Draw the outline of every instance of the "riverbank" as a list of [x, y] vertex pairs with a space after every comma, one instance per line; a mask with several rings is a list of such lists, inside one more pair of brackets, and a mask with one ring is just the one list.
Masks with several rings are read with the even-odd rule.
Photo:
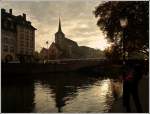
[[71, 61], [67, 62], [59, 63], [55, 63], [39, 64], [40, 63], [36, 64], [37, 63], [31, 64], [24, 64], [14, 63], [6, 64], [2, 64], [2, 73], [19, 74], [34, 73], [42, 73], [57, 72], [64, 72], [73, 71], [77, 70], [81, 68], [85, 68], [86, 67], [99, 65], [99, 62], [95, 61]]
[[[82, 60], [78, 59], [80, 60], [64, 60], [58, 61], [60, 60], [54, 61], [49, 61], [49, 63], [16, 63], [12, 63], [2, 64], [2, 74], [4, 73], [11, 74], [29, 74], [34, 73], [32, 74], [45, 73], [60, 72], [64, 72], [77, 71], [87, 73], [92, 73], [90, 72], [97, 74], [115, 75], [121, 72], [117, 72], [122, 70], [117, 70], [120, 69], [122, 66], [122, 61], [118, 61], [113, 63], [113, 62], [107, 60], [95, 59], [86, 59]], [[128, 60], [128, 62], [137, 63], [144, 62], [140, 60]], [[144, 61], [146, 64], [147, 62]], [[108, 72], [109, 70], [109, 74]]]
[[[145, 76], [140, 80], [139, 85], [139, 89], [138, 87], [139, 93], [139, 98], [142, 106], [143, 112], [144, 113], [148, 113], [149, 111], [149, 77], [147, 76]], [[126, 110], [123, 106], [123, 101], [122, 97], [118, 99], [119, 100], [114, 101], [112, 108], [110, 112], [113, 113], [125, 113], [126, 111]], [[137, 113], [134, 102], [133, 103], [133, 99], [132, 96], [130, 101], [131, 105], [131, 110], [133, 113]]]

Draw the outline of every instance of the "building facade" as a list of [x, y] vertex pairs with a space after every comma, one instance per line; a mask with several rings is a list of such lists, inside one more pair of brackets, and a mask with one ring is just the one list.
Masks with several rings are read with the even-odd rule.
[[26, 14], [21, 15], [17, 16], [13, 15], [12, 13], [12, 9], [9, 9], [9, 13], [8, 11], [7, 13], [5, 9], [1, 9], [1, 24], [2, 22], [1, 29], [1, 57], [2, 61], [20, 60], [24, 61], [23, 60], [29, 61], [32, 57], [35, 50], [35, 32], [36, 28], [34, 28], [31, 24], [31, 22], [26, 20]]
[[70, 58], [77, 58], [75, 57], [79, 58], [77, 56], [79, 55], [75, 53], [79, 51], [79, 47], [77, 43], [75, 41], [71, 40], [70, 39], [65, 37], [65, 35], [62, 31], [61, 26], [61, 22], [59, 18], [59, 25], [58, 30], [55, 34], [55, 44], [57, 48], [61, 51], [62, 51], [62, 56], [60, 54], [61, 59], [63, 57]]

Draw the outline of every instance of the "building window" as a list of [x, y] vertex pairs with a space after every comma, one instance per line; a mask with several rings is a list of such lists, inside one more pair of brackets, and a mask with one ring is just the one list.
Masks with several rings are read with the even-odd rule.
[[8, 46], [4, 46], [4, 47], [3, 51], [8, 52]]
[[21, 47], [24, 46], [24, 41], [21, 41], [20, 44]]
[[4, 37], [4, 43], [7, 44], [9, 43], [9, 41], [7, 37]]
[[27, 54], [28, 54], [27, 50], [26, 53]]
[[8, 17], [7, 19], [8, 19], [10, 23], [12, 20], [13, 19]]
[[10, 28], [13, 29], [14, 29], [14, 26], [12, 22]]
[[21, 42], [20, 47], [24, 47], [24, 44], [22, 43]]
[[23, 32], [19, 34], [21, 35], [20, 36], [24, 38], [24, 36]]
[[34, 41], [34, 37], [31, 37], [32, 43]]
[[29, 45], [28, 41], [26, 44], [26, 47], [30, 46]]
[[31, 41], [30, 46], [30, 48], [33, 48], [33, 45]]
[[32, 54], [32, 50], [29, 50], [29, 54]]
[[10, 52], [14, 52], [14, 47], [10, 47]]
[[27, 35], [26, 38], [27, 42], [29, 39], [29, 37]]
[[9, 43], [11, 44], [14, 44], [14, 40], [12, 39], [11, 38]]
[[20, 51], [20, 54], [24, 54], [24, 50], [22, 48]]
[[32, 40], [30, 42], [30, 47], [32, 48], [34, 44]]
[[4, 22], [4, 27], [7, 28], [7, 21]]

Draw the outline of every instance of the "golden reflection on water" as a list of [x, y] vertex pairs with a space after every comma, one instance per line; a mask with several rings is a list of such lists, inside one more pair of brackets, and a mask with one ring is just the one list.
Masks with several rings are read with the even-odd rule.
[[37, 83], [35, 83], [35, 89], [34, 91], [35, 95], [34, 99], [35, 107], [33, 111], [34, 112], [57, 112], [57, 109], [55, 107], [55, 103], [54, 98], [53, 100], [51, 96], [52, 94], [51, 90], [47, 87], [48, 86], [43, 85], [39, 82]]
[[112, 80], [111, 83], [111, 87], [114, 98], [117, 99], [121, 97], [122, 97], [123, 93], [123, 82], [119, 80]]
[[[58, 84], [58, 86], [61, 85], [61, 87], [57, 87], [57, 85], [54, 90], [52, 91], [50, 87], [44, 85], [39, 82], [37, 83], [35, 83], [35, 96], [34, 100], [35, 106], [34, 112], [55, 112], [59, 111], [66, 112], [107, 112], [109, 111], [114, 100], [114, 90], [120, 97], [121, 93], [120, 89], [117, 91], [115, 87], [119, 87], [119, 85], [121, 89], [121, 83], [113, 82], [114, 81], [109, 79], [105, 79], [103, 80], [98, 80], [94, 83], [92, 84], [86, 85], [79, 87], [74, 87], [74, 85], [64, 85]], [[74, 88], [78, 89], [75, 91], [69, 91], [69, 89], [76, 89]], [[59, 88], [61, 89], [59, 92]], [[55, 90], [56, 88], [56, 91], [53, 91]]]

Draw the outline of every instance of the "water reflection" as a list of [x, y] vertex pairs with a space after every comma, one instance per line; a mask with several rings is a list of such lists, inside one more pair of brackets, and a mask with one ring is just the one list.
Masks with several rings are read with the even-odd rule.
[[112, 80], [111, 79], [111, 84], [112, 92], [114, 99], [117, 100], [121, 97], [122, 97], [123, 93], [123, 84], [122, 80], [116, 79]]
[[3, 82], [2, 87], [2, 98], [1, 96], [2, 102], [2, 112], [9, 112], [7, 113], [15, 112], [13, 113], [18, 112], [32, 112], [32, 111], [34, 107], [34, 84], [33, 80], [27, 80], [21, 79], [21, 80], [17, 78], [12, 79], [14, 80], [8, 80], [8, 79]]
[[[63, 73], [59, 74], [50, 74], [42, 75], [31, 78], [29, 82], [26, 80], [30, 79], [26, 79], [25, 83], [22, 83], [23, 79], [24, 78], [19, 79], [21, 83], [16, 83], [10, 84], [10, 86], [2, 86], [3, 103], [2, 106], [3, 112], [108, 112], [110, 109], [114, 99], [114, 88], [116, 83], [115, 82], [114, 84], [112, 79], [84, 75], [73, 73]], [[121, 91], [118, 91], [119, 95]], [[12, 97], [8, 97], [9, 94]], [[120, 89], [121, 87], [121, 82], [120, 84]], [[119, 87], [119, 83], [117, 83], [118, 85]], [[11, 104], [8, 103], [11, 102]]]

